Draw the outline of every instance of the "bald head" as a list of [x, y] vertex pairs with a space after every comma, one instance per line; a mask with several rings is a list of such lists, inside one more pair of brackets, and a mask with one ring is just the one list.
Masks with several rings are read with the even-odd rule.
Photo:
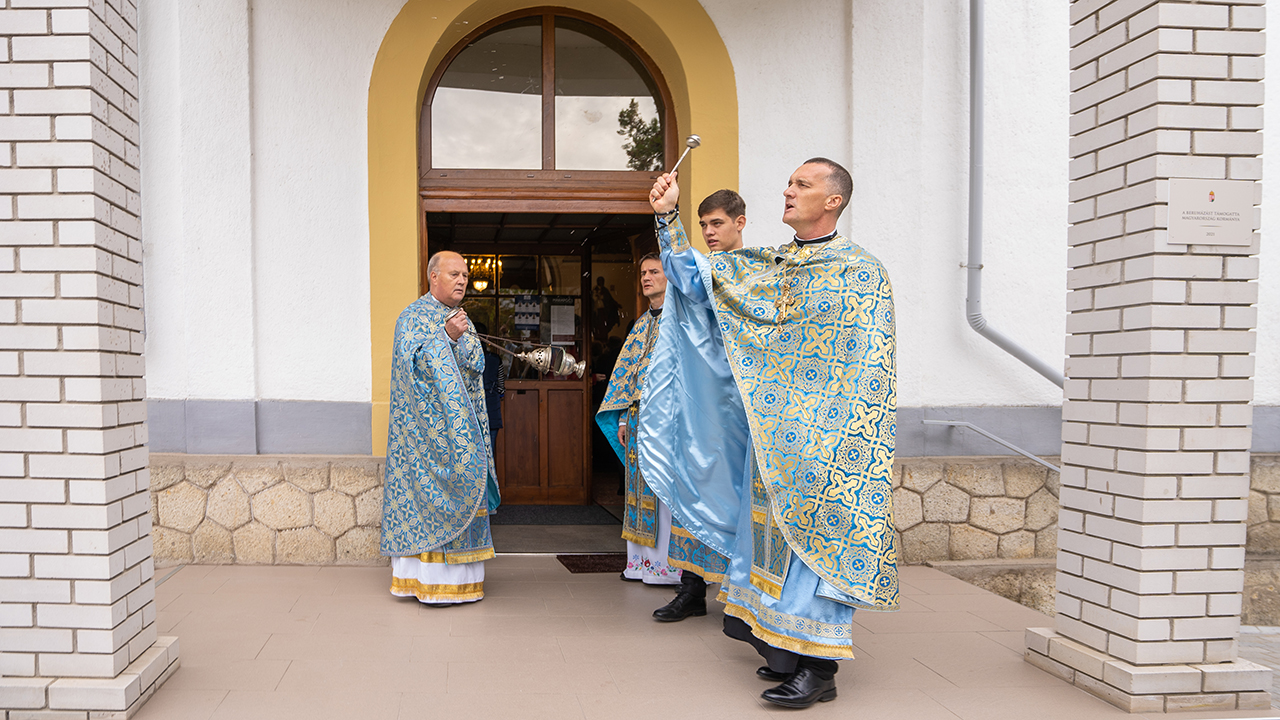
[[430, 257], [427, 267], [429, 286], [429, 291], [435, 299], [450, 307], [457, 307], [465, 296], [469, 275], [465, 259], [460, 254], [450, 251], [441, 251]]

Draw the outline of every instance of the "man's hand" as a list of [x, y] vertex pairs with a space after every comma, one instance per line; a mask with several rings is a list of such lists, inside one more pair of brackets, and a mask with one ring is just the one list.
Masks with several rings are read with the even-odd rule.
[[468, 329], [468, 320], [465, 310], [460, 310], [447, 319], [444, 325], [446, 332], [452, 341], [456, 342]]
[[621, 423], [618, 425], [617, 436], [620, 445], [625, 447], [626, 443], [626, 428], [625, 424]]
[[679, 189], [676, 183], [678, 173], [665, 173], [659, 176], [655, 182], [649, 196], [650, 203], [656, 213], [667, 213], [676, 207], [679, 196]]

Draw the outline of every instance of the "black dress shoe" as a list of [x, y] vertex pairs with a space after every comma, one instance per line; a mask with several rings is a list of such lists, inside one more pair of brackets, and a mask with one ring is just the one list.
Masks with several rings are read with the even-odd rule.
[[790, 678], [777, 687], [764, 691], [761, 696], [764, 700], [777, 705], [790, 708], [807, 708], [818, 702], [827, 702], [835, 699], [837, 695], [834, 678], [822, 680], [809, 668], [800, 666]]
[[620, 580], [627, 582], [642, 582], [641, 578], [631, 578], [626, 576], [624, 571], [620, 573]]
[[681, 592], [668, 604], [654, 611], [653, 616], [656, 620], [663, 622], [676, 622], [691, 616], [705, 616], [707, 612], [706, 602], [705, 598], [697, 598], [690, 594]]
[[771, 682], [780, 683], [785, 681], [791, 677], [792, 674], [773, 671], [767, 666], [763, 666], [757, 669], [756, 674], [760, 679], [766, 680]]

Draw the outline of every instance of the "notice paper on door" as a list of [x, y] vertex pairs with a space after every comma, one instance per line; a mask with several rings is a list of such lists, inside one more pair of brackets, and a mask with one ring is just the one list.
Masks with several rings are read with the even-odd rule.
[[575, 341], [576, 334], [575, 321], [575, 307], [571, 304], [561, 305], [553, 303], [550, 307], [550, 319], [552, 342], [556, 344], [566, 343], [571, 344]]

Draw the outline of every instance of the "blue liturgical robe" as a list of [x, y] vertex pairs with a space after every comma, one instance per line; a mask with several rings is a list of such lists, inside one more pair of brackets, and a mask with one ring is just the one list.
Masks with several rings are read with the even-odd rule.
[[[623, 344], [611, 375], [607, 391], [597, 412], [596, 421], [625, 468], [625, 504], [622, 539], [650, 548], [656, 547], [658, 532], [658, 514], [656, 498], [645, 482], [638, 465], [637, 438], [637, 416], [649, 359], [658, 332], [659, 322], [652, 312], [645, 312], [638, 317]], [[620, 424], [627, 429], [625, 446], [618, 441], [617, 432]]]
[[640, 412], [640, 466], [656, 495], [671, 506], [673, 515], [696, 539], [731, 558], [721, 593], [728, 614], [743, 619], [757, 637], [774, 646], [814, 657], [851, 658], [853, 609], [892, 610], [898, 607], [897, 549], [892, 517], [891, 485], [896, 413], [895, 338], [891, 286], [880, 262], [843, 236], [810, 247], [792, 243], [778, 249], [748, 248], [705, 257], [691, 248], [678, 218], [658, 222], [668, 287], [666, 307]]
[[469, 563], [488, 559], [494, 556], [488, 516], [498, 505], [499, 499], [490, 441], [483, 384], [484, 356], [479, 340], [469, 331], [453, 344], [443, 328], [450, 309], [428, 293], [407, 307], [397, 320], [392, 367], [390, 420], [385, 474], [381, 553], [388, 556], [421, 556], [424, 562]]

